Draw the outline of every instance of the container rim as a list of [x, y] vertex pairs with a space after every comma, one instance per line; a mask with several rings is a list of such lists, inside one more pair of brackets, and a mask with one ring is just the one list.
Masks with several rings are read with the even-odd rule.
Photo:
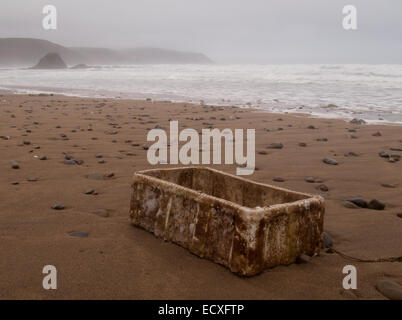
[[[314, 202], [323, 202], [324, 200], [322, 196], [294, 191], [284, 188], [264, 183], [258, 182], [221, 171], [211, 168], [203, 166], [188, 166], [186, 167], [161, 168], [141, 170], [134, 173], [134, 179], [139, 178], [168, 188], [173, 188], [180, 190], [185, 194], [186, 193], [191, 195], [199, 200], [209, 200], [212, 204], [217, 203], [237, 209], [239, 211], [256, 214], [257, 213], [268, 213], [274, 210], [279, 210], [291, 206], [306, 206]], [[263, 207], [254, 207], [254, 208], [241, 205], [231, 201], [221, 198], [199, 191], [186, 187], [180, 185], [176, 183], [168, 181], [149, 175], [149, 173], [161, 171], [176, 171], [181, 169], [186, 170], [190, 169], [207, 170], [219, 174], [229, 176], [238, 180], [250, 183], [284, 192], [300, 195], [306, 198], [290, 202], [281, 203]]]

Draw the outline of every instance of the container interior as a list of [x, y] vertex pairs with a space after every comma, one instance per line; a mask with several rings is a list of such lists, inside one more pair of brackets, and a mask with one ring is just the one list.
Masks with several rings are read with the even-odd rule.
[[251, 181], [240, 179], [234, 176], [228, 175], [201, 167], [199, 168], [190, 167], [185, 168], [143, 171], [142, 174], [158, 178], [196, 191], [200, 191], [206, 194], [233, 202], [239, 205], [251, 208], [272, 206], [271, 205], [287, 203], [309, 198], [307, 195], [279, 189], [271, 186], [258, 184]]

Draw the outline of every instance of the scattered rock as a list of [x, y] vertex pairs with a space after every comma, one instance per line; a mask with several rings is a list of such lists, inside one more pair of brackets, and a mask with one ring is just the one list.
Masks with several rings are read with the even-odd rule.
[[41, 160], [43, 161], [48, 159], [47, 158], [46, 156], [42, 156], [38, 159]]
[[86, 232], [69, 232], [69, 235], [75, 237], [85, 238], [88, 237], [89, 234]]
[[103, 155], [100, 153], [99, 153], [94, 156], [97, 158], [103, 158]]
[[371, 135], [377, 137], [379, 137], [383, 135], [378, 131], [375, 133]]
[[301, 147], [305, 147], [308, 145], [306, 143], [302, 142], [301, 141], [298, 145]]
[[65, 208], [65, 206], [63, 205], [53, 205], [51, 208], [54, 210], [64, 210]]
[[327, 142], [328, 140], [328, 138], [317, 138], [316, 141], [319, 142]]
[[388, 154], [385, 152], [380, 152], [379, 155], [380, 157], [385, 158], [389, 158], [390, 157], [389, 154]]
[[19, 182], [18, 181], [14, 181], [10, 183], [13, 185], [19, 185]]
[[315, 182], [315, 178], [311, 177], [309, 177], [304, 180], [309, 183], [314, 183]]
[[317, 186], [317, 189], [323, 192], [328, 192], [329, 190], [329, 188], [324, 184], [319, 184], [321, 185]]
[[368, 206], [367, 201], [361, 198], [351, 198], [349, 199], [345, 199], [348, 201], [352, 203], [361, 208], [367, 208]]
[[17, 162], [12, 162], [11, 166], [13, 170], [14, 169], [19, 169], [20, 167], [19, 163]]
[[89, 189], [84, 192], [86, 195], [93, 195], [97, 192], [93, 189]]
[[332, 165], [338, 165], [338, 162], [334, 159], [330, 158], [326, 157], [328, 158], [324, 158], [322, 161], [327, 164]]
[[402, 218], [402, 213], [397, 213], [396, 216], [400, 218]]
[[385, 208], [385, 204], [382, 202], [376, 199], [374, 199], [369, 202], [368, 207], [369, 209], [378, 210], [384, 210]]
[[342, 201], [342, 204], [345, 208], [350, 209], [358, 209], [359, 207], [353, 203], [348, 201]]
[[332, 239], [328, 233], [324, 232], [323, 231], [322, 238], [322, 248], [331, 248], [333, 246], [333, 242]]
[[385, 183], [381, 184], [382, 187], [389, 188], [396, 188], [396, 185], [394, 184], [390, 184]]
[[274, 176], [273, 181], [278, 182], [285, 182], [285, 179], [284, 179], [280, 177], [275, 177]]
[[347, 152], [349, 153], [345, 154], [345, 156], [350, 157], [359, 157], [357, 156], [359, 155], [354, 152]]
[[376, 287], [377, 290], [386, 297], [391, 300], [402, 300], [402, 286], [399, 284], [393, 281], [389, 280], [381, 280], [377, 282]]
[[307, 263], [310, 262], [311, 258], [311, 257], [305, 254], [302, 254], [297, 258], [296, 263], [301, 264]]
[[71, 159], [67, 160], [65, 160], [64, 163], [66, 165], [75, 165], [76, 164], [75, 160]]
[[285, 146], [281, 143], [270, 143], [272, 144], [268, 145], [268, 148], [271, 149], [281, 149]]
[[262, 150], [263, 151], [259, 151], [258, 154], [263, 155], [267, 155], [268, 153], [266, 151]]
[[367, 122], [362, 119], [355, 118], [351, 120], [350, 123], [355, 124], [359, 124], [359, 125], [363, 124], [367, 124], [365, 123]]

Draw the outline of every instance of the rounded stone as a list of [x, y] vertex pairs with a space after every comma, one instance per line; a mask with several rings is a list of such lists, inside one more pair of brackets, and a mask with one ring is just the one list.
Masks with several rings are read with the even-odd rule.
[[377, 290], [386, 297], [391, 300], [402, 300], [402, 286], [399, 284], [393, 281], [389, 280], [381, 280], [377, 282], [376, 287]]

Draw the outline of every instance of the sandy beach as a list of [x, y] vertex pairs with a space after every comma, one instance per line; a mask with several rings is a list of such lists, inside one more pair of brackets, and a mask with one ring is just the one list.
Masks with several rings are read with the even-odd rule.
[[[131, 226], [128, 220], [132, 177], [135, 171], [153, 168], [147, 161], [147, 131], [158, 126], [168, 129], [170, 119], [178, 120], [180, 130], [187, 127], [200, 130], [209, 126], [216, 128], [252, 128], [256, 130], [256, 171], [248, 179], [311, 194], [321, 194], [326, 200], [324, 230], [331, 236], [336, 250], [359, 259], [372, 259], [402, 256], [402, 161], [398, 161], [402, 153], [402, 125], [366, 125], [342, 120], [310, 118], [306, 115], [274, 114], [252, 109], [195, 105], [180, 103], [111, 99], [70, 97], [58, 95], [16, 95], [4, 93], [0, 98], [0, 299], [386, 299], [376, 288], [377, 282], [385, 278], [402, 284], [402, 262], [371, 263], [351, 261], [330, 250], [324, 249], [307, 263], [276, 267], [251, 278], [238, 277], [222, 266], [193, 255], [177, 245], [166, 242], [141, 229]], [[53, 264], [58, 270], [58, 289], [46, 291], [42, 286], [42, 267]], [[342, 288], [343, 267], [350, 264], [357, 268], [358, 290], [346, 291]], [[361, 208], [345, 200], [350, 198], [375, 199], [386, 205], [384, 210]], [[235, 175], [236, 165], [217, 165], [212, 167]], [[322, 160], [327, 157], [337, 161], [337, 165], [326, 164]], [[281, 143], [283, 148], [268, 148], [272, 143]], [[65, 210], [53, 210], [58, 205]]]

